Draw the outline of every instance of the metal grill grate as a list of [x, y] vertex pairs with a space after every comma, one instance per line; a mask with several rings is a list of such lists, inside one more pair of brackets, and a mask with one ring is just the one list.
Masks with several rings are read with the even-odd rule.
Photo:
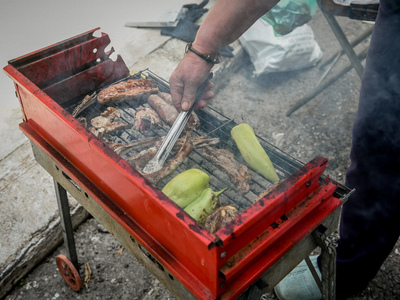
[[[170, 180], [175, 176], [184, 171], [193, 168], [197, 168], [207, 172], [210, 176], [210, 186], [216, 191], [227, 187], [228, 188], [220, 197], [221, 204], [235, 206], [241, 212], [248, 208], [256, 200], [259, 195], [273, 184], [249, 168], [252, 178], [250, 182], [250, 191], [243, 195], [239, 195], [230, 181], [228, 176], [216, 166], [202, 156], [201, 149], [194, 149], [193, 151], [177, 169], [174, 173], [159, 181], [156, 186], [160, 189]], [[206, 135], [211, 138], [220, 138], [220, 143], [215, 147], [228, 149], [234, 154], [237, 161], [246, 165], [234, 141], [231, 136], [230, 130], [238, 124], [209, 106], [196, 112], [201, 122], [201, 127], [199, 131], [193, 131], [192, 135], [202, 136]], [[278, 148], [259, 138], [261, 144], [269, 156], [274, 166], [279, 177], [282, 179], [286, 178], [301, 167], [303, 164]], [[161, 137], [167, 134], [169, 127], [165, 125], [160, 130], [152, 130], [148, 134], [144, 135], [132, 129], [127, 129], [119, 131], [107, 137], [107, 140], [103, 139], [104, 142], [125, 143], [130, 143], [148, 137]], [[133, 125], [136, 110], [140, 107], [149, 105], [146, 103], [139, 104], [126, 101], [112, 106], [120, 110], [121, 114], [120, 121], [118, 117], [113, 121], [119, 121]], [[170, 92], [169, 87], [167, 82], [150, 71], [146, 70], [133, 75], [128, 78], [138, 78], [142, 76], [155, 80], [156, 84], [162, 92]], [[85, 117], [89, 125], [91, 119], [98, 116], [105, 110], [106, 106], [95, 103], [80, 114], [79, 117]], [[144, 149], [137, 149], [121, 155], [124, 160]], [[71, 113], [75, 107], [77, 102], [75, 101], [63, 108]], [[174, 156], [177, 152], [171, 152], [169, 159]]]

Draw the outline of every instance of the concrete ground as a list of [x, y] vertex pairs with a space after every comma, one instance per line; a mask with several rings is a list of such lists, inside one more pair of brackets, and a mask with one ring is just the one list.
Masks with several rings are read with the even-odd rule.
[[[162, 11], [167, 1], [119, 1], [115, 2], [81, 1], [40, 1], [21, 1], [4, 2], [0, 4], [1, 55], [0, 60], [3, 68], [7, 65], [7, 61], [98, 27], [111, 37], [111, 45], [123, 58], [128, 68], [132, 71], [148, 68], [167, 80], [184, 53], [185, 42], [161, 35], [159, 29], [141, 29], [124, 26], [125, 24]], [[0, 237], [0, 298], [53, 249], [62, 242], [59, 225], [58, 211], [52, 178], [34, 160], [28, 139], [19, 130], [18, 125], [23, 119], [12, 81], [3, 73], [0, 78], [0, 84], [3, 95], [1, 100], [0, 123]], [[86, 219], [87, 213], [71, 198], [71, 209], [75, 226]], [[219, 66], [222, 71], [228, 68], [232, 61], [228, 60]], [[196, 0], [176, 0], [181, 3], [201, 3]], [[215, 2], [210, 1], [208, 8]]]

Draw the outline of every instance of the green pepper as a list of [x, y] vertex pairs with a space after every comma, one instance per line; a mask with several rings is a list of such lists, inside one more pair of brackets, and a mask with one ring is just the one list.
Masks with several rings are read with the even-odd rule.
[[231, 131], [231, 134], [237, 145], [244, 159], [251, 168], [262, 175], [262, 176], [274, 183], [280, 180], [267, 154], [259, 142], [256, 136], [252, 127], [247, 124], [243, 123], [234, 127]]
[[209, 187], [209, 175], [206, 173], [198, 169], [190, 169], [183, 172], [174, 177], [171, 181], [168, 182], [162, 190], [162, 192], [178, 205], [182, 208], [184, 208], [196, 199], [205, 189]]
[[194, 219], [201, 225], [204, 224], [208, 216], [214, 212], [220, 205], [219, 200], [219, 195], [226, 190], [226, 188], [218, 192], [214, 192], [211, 188], [207, 188], [202, 192], [200, 196], [187, 206], [184, 210]]

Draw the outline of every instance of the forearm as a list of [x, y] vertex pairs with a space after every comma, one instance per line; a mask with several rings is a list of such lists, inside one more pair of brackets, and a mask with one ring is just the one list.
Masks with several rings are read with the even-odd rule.
[[[197, 33], [193, 46], [194, 49], [203, 54], [207, 54], [212, 56], [216, 56], [220, 49], [236, 40], [253, 24], [264, 14], [272, 8], [280, 0], [218, 0], [207, 16]], [[188, 51], [171, 76], [169, 81], [174, 105], [179, 109], [188, 110], [194, 101], [197, 89], [209, 74], [213, 64], [206, 61], [191, 51]], [[206, 106], [206, 100], [213, 98], [213, 94], [210, 90], [211, 86], [209, 83], [208, 88], [198, 103], [196, 108], [201, 108]]]
[[195, 49], [202, 53], [211, 54], [217, 54], [220, 49], [236, 40], [256, 21], [279, 2], [279, 0], [218, 0], [207, 16], [200, 28], [193, 43]]

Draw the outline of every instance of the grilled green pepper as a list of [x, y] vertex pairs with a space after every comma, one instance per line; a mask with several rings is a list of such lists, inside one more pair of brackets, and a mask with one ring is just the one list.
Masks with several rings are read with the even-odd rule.
[[162, 190], [162, 192], [178, 205], [182, 208], [184, 208], [192, 202], [198, 197], [199, 197], [203, 190], [209, 187], [209, 175], [206, 173], [198, 169], [190, 169], [183, 172], [174, 177], [171, 181], [168, 182]]
[[267, 154], [263, 148], [260, 144], [256, 136], [252, 127], [247, 124], [243, 123], [234, 127], [231, 131], [231, 134], [237, 145], [244, 159], [250, 167], [254, 170], [259, 173], [267, 179], [273, 182], [279, 181], [279, 178]]
[[187, 213], [201, 225], [204, 224], [208, 216], [216, 210], [220, 205], [219, 199], [219, 195], [226, 190], [226, 188], [218, 192], [214, 192], [211, 188], [206, 188], [201, 194], [198, 198], [197, 198], [184, 209]]

